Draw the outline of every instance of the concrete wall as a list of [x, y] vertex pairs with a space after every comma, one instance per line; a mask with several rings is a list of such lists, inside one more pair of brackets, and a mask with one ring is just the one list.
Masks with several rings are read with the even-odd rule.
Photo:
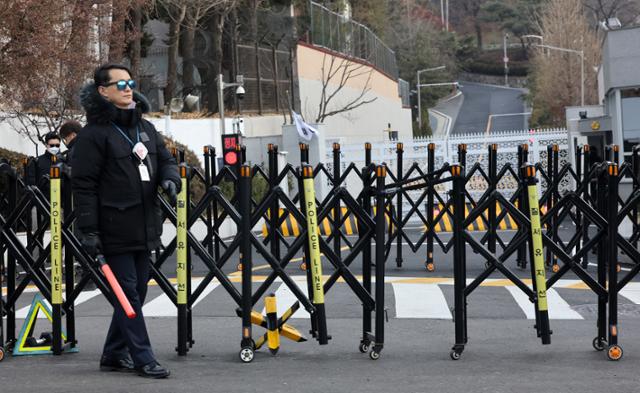
[[[157, 129], [189, 147], [202, 159], [204, 145], [213, 145], [219, 153], [221, 149], [221, 123], [219, 118], [187, 119], [170, 119], [164, 118], [148, 118]], [[240, 129], [248, 143], [248, 160], [254, 163], [266, 162], [266, 158], [256, 158], [266, 153], [266, 143], [280, 143], [278, 138], [282, 133], [283, 116], [278, 115], [242, 118]], [[225, 118], [225, 127], [228, 133], [233, 130], [234, 118]]]
[[[297, 48], [297, 56], [301, 113], [309, 124], [315, 121], [322, 93], [323, 67], [324, 62], [325, 75], [329, 72], [330, 62], [334, 60], [333, 70], [345, 62], [352, 69], [357, 66], [361, 67], [354, 73], [359, 75], [350, 79], [329, 105], [329, 110], [340, 108], [360, 95], [365, 87], [371, 88], [363, 99], [371, 99], [377, 97], [375, 101], [348, 112], [330, 117], [325, 120], [325, 138], [330, 139], [340, 138], [343, 143], [351, 143], [368, 141], [373, 142], [388, 140], [388, 133], [384, 132], [389, 122], [392, 129], [399, 131], [400, 140], [412, 137], [411, 118], [410, 109], [403, 109], [397, 82], [388, 76], [372, 67], [351, 62], [330, 52], [300, 43]], [[342, 72], [338, 72], [338, 75], [329, 82], [329, 93], [336, 91]]]
[[[31, 156], [36, 156], [36, 148], [32, 141], [22, 135], [19, 135], [14, 129], [12, 125], [13, 120], [7, 120], [3, 121], [0, 121], [0, 147]], [[43, 154], [45, 150], [44, 145], [40, 144], [38, 147], [38, 153]]]

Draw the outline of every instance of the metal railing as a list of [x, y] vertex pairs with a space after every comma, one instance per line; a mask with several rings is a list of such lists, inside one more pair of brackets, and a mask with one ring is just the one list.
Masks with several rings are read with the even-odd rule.
[[309, 6], [311, 23], [310, 24], [310, 40], [313, 45], [325, 48], [368, 63], [395, 79], [398, 79], [398, 70], [396, 62], [395, 52], [391, 49], [365, 25], [356, 22], [317, 3], [310, 1]]

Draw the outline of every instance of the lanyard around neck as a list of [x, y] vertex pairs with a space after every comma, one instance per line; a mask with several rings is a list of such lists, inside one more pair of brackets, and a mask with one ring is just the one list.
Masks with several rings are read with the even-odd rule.
[[[120, 133], [130, 144], [132, 148], [136, 145], [135, 144], [127, 134], [119, 127], [114, 123], [112, 123], [112, 125], [116, 130], [120, 132]], [[137, 139], [136, 143], [140, 143], [140, 136], [139, 125], [137, 125], [136, 128], [136, 135]]]

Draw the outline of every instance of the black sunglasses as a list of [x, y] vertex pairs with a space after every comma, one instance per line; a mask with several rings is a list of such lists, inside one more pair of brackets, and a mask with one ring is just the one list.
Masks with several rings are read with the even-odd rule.
[[49, 147], [60, 147], [60, 144], [48, 144]]
[[108, 87], [112, 85], [116, 85], [117, 89], [117, 90], [121, 91], [125, 90], [127, 86], [132, 90], [136, 88], [136, 84], [135, 80], [131, 79], [127, 80], [119, 80], [115, 82], [111, 82], [103, 85], [104, 87]]

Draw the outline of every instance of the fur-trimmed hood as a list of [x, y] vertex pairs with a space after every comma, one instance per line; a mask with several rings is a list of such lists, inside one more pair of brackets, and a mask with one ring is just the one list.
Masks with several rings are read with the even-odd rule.
[[[89, 124], [97, 123], [100, 124], [106, 124], [112, 122], [116, 118], [118, 109], [99, 94], [95, 84], [92, 82], [87, 84], [81, 89], [80, 96], [80, 103], [86, 112], [87, 122]], [[133, 93], [133, 99], [136, 104], [136, 108], [139, 117], [150, 110], [150, 105], [145, 96], [135, 90]]]

